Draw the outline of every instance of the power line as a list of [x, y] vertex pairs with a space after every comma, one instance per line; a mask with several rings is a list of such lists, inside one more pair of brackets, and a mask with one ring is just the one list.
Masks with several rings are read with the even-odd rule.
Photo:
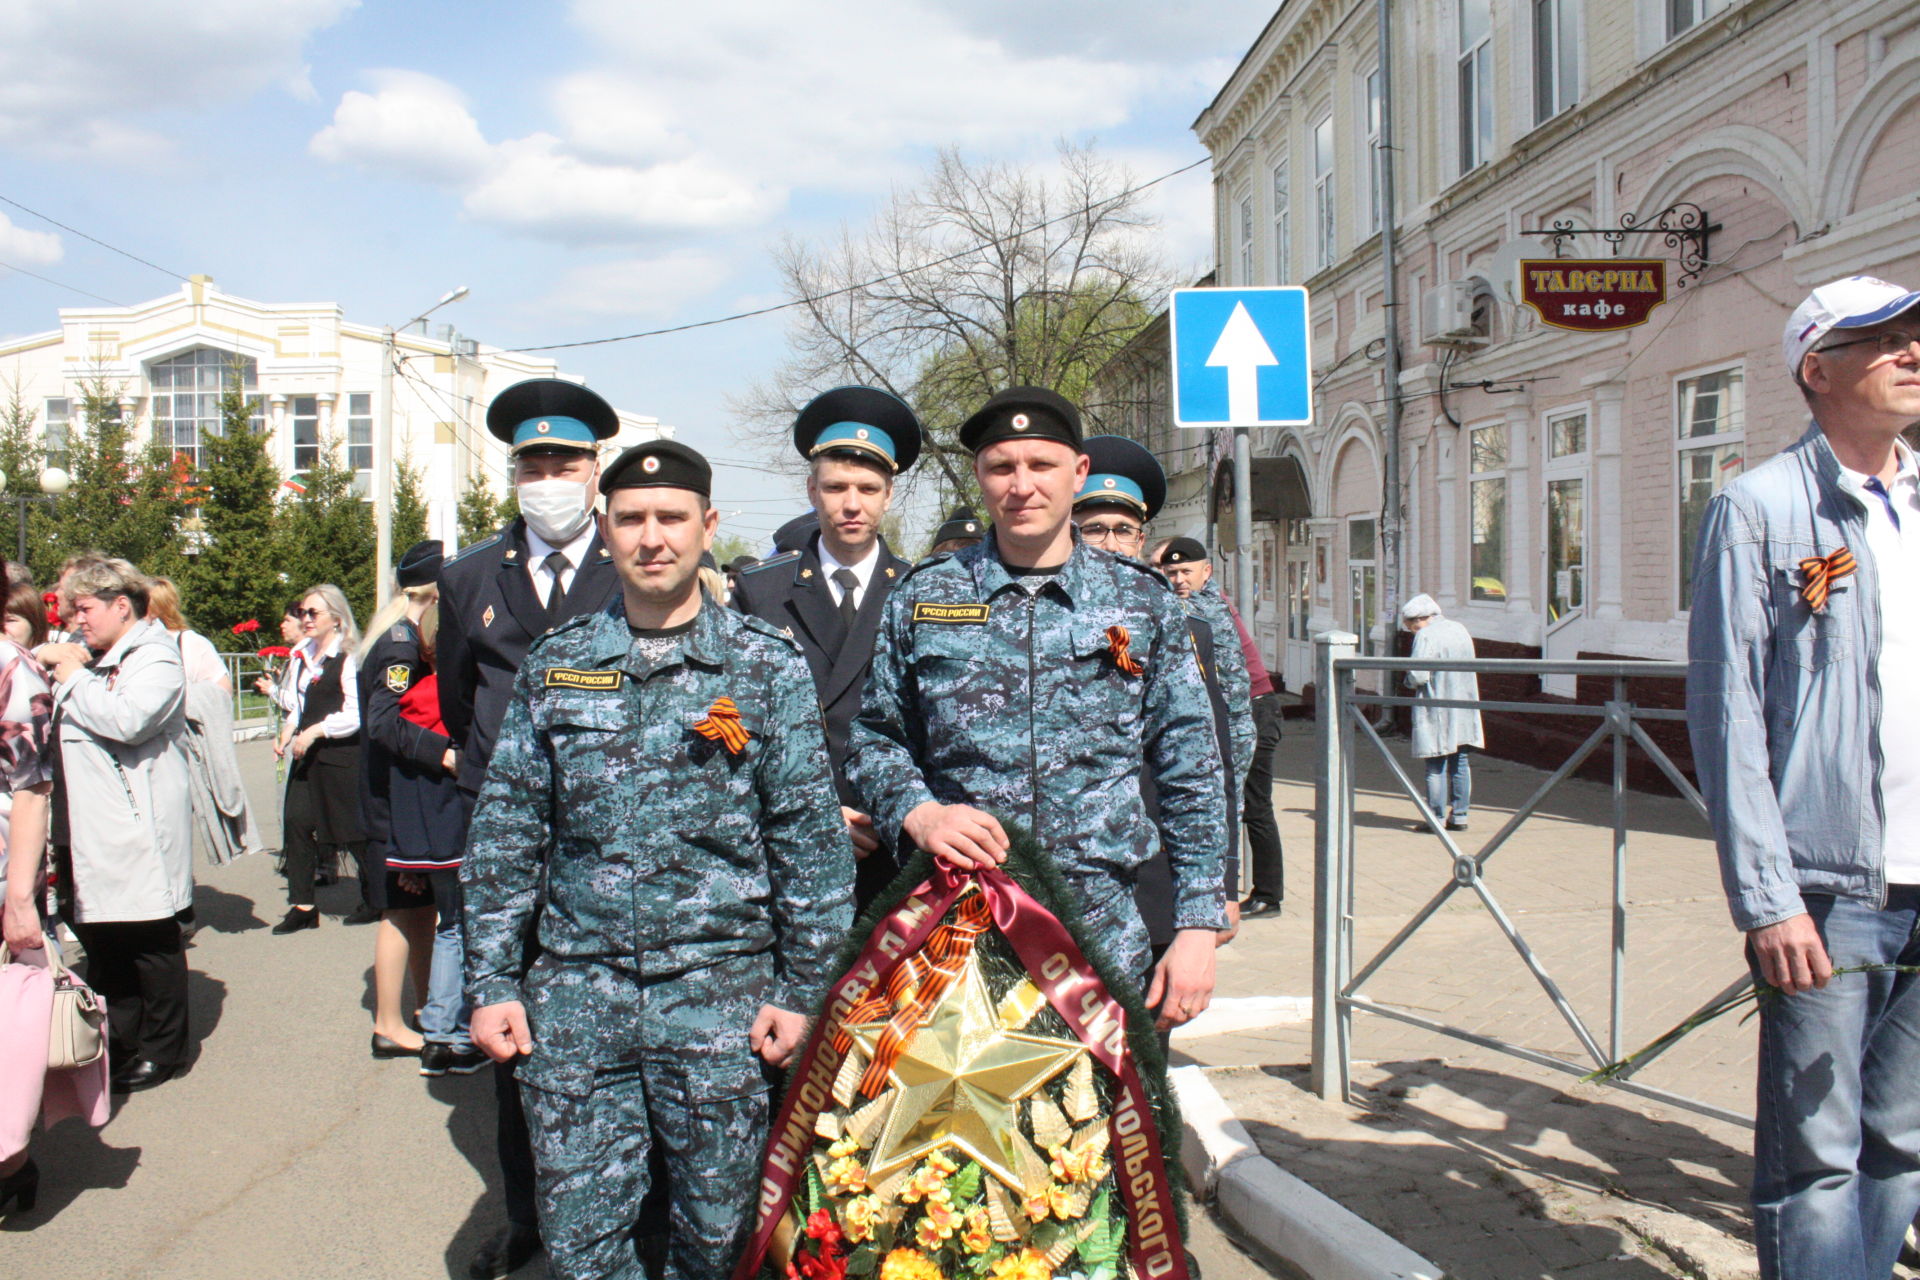
[[191, 277], [164, 268], [146, 259], [91, 235], [20, 203], [0, 193], [0, 201], [59, 228], [177, 280], [186, 281]]
[[[825, 300], [877, 286], [968, 257], [984, 249], [995, 247], [1090, 212], [1096, 205], [1089, 204], [1076, 208], [1046, 221], [980, 242], [947, 256], [879, 276], [866, 281], [764, 307], [663, 328], [607, 337], [544, 345], [505, 349], [517, 353], [541, 352], [615, 343], [668, 335], [750, 319]], [[1102, 205], [1136, 194], [1210, 162], [1211, 156], [1204, 157], [1098, 202]]]
[[74, 293], [115, 306], [125, 306], [126, 304], [90, 292], [37, 273], [8, 262], [0, 261], [0, 268], [17, 273]]

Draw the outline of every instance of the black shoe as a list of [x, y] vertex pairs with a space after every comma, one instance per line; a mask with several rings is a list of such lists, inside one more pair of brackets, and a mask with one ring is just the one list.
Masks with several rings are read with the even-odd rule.
[[466, 1051], [451, 1050], [446, 1063], [446, 1073], [457, 1075], [468, 1075], [475, 1074], [491, 1064], [492, 1060], [482, 1051], [476, 1048], [470, 1047]]
[[163, 1066], [150, 1060], [136, 1059], [124, 1070], [113, 1074], [110, 1082], [112, 1093], [130, 1093], [152, 1088], [171, 1080], [179, 1069], [173, 1066]]
[[433, 1077], [444, 1076], [447, 1072], [449, 1061], [453, 1055], [452, 1045], [442, 1042], [427, 1042], [421, 1051], [419, 1072], [422, 1076]]
[[361, 902], [341, 920], [343, 924], [351, 926], [372, 924], [380, 920], [381, 912]]
[[1463, 818], [1457, 820], [1450, 817], [1445, 824], [1445, 828], [1450, 831], [1464, 831], [1469, 829], [1469, 824], [1467, 820]]
[[422, 1055], [422, 1049], [407, 1046], [375, 1032], [371, 1037], [370, 1044], [371, 1056], [377, 1059], [391, 1059], [407, 1057], [418, 1057]]
[[30, 1157], [22, 1166], [4, 1178], [0, 1178], [0, 1214], [12, 1211], [28, 1212], [36, 1206], [39, 1181], [39, 1170], [37, 1165]]
[[1267, 895], [1255, 893], [1242, 901], [1239, 908], [1241, 921], [1281, 915], [1282, 907], [1280, 901]]
[[510, 1224], [506, 1229], [482, 1244], [472, 1257], [468, 1271], [473, 1280], [494, 1280], [511, 1275], [545, 1249], [537, 1227]]
[[271, 932], [275, 934], [289, 934], [300, 930], [317, 928], [319, 923], [319, 912], [312, 908], [303, 909], [295, 907], [289, 910], [284, 919], [273, 927]]

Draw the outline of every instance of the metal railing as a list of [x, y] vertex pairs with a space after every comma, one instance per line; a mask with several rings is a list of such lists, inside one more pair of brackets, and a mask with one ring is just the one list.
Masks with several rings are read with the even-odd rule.
[[[1685, 664], [1649, 661], [1443, 660], [1356, 656], [1357, 636], [1335, 631], [1316, 636], [1317, 719], [1315, 928], [1312, 1087], [1325, 1100], [1345, 1100], [1351, 1087], [1352, 1016], [1359, 1011], [1391, 1019], [1581, 1077], [1621, 1059], [1628, 955], [1626, 879], [1628, 844], [1626, 801], [1630, 747], [1640, 749], [1704, 819], [1706, 807], [1696, 788], [1647, 733], [1642, 722], [1685, 720], [1682, 710], [1635, 705], [1628, 697], [1629, 679], [1684, 679]], [[1488, 864], [1552, 792], [1604, 747], [1611, 745], [1612, 913], [1609, 1023], [1604, 1045], [1572, 1005], [1489, 882]], [[1578, 748], [1543, 781], [1478, 852], [1466, 854], [1445, 830], [1369, 718], [1371, 709], [1417, 706], [1593, 718], [1597, 723]], [[1441, 908], [1464, 891], [1480, 902], [1526, 966], [1545, 997], [1565, 1020], [1590, 1062], [1573, 1061], [1442, 1021], [1368, 996], [1365, 986]], [[1355, 964], [1355, 750], [1363, 741], [1376, 751], [1398, 786], [1415, 804], [1447, 861], [1446, 880], [1402, 928], [1364, 963]], [[1410, 670], [1519, 675], [1571, 675], [1612, 680], [1612, 697], [1600, 705], [1400, 696], [1359, 691], [1355, 677], [1363, 672], [1386, 674], [1389, 681]], [[1616, 1088], [1750, 1128], [1751, 1117], [1632, 1079], [1658, 1055], [1649, 1054], [1606, 1082]], [[1699, 1008], [1703, 1009], [1746, 987], [1751, 979], [1744, 975]]]
[[255, 653], [221, 653], [220, 657], [226, 666], [233, 699], [233, 721], [236, 727], [257, 728], [276, 720], [276, 709], [271, 700], [255, 691], [254, 682], [261, 672], [261, 660]]

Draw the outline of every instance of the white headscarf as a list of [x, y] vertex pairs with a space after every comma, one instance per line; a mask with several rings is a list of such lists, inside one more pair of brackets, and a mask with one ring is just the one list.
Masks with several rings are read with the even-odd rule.
[[1418, 618], [1443, 616], [1441, 608], [1430, 595], [1422, 593], [1405, 602], [1401, 608], [1400, 615], [1403, 622]]

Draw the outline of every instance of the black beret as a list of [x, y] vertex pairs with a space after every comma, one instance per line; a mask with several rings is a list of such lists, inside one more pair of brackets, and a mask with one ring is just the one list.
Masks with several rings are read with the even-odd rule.
[[660, 439], [635, 445], [625, 450], [603, 470], [599, 484], [600, 492], [605, 495], [619, 489], [654, 487], [686, 488], [708, 498], [711, 492], [711, 466], [701, 454], [689, 447], [671, 439]]
[[489, 432], [507, 444], [512, 455], [533, 452], [564, 451], [594, 451], [599, 441], [613, 437], [619, 430], [618, 414], [606, 400], [582, 385], [559, 379], [529, 379], [505, 388], [489, 405], [486, 419]]
[[1168, 543], [1161, 560], [1161, 564], [1171, 564], [1205, 562], [1209, 560], [1206, 548], [1198, 541], [1189, 537], [1176, 537]]
[[402, 589], [432, 583], [437, 579], [444, 560], [444, 544], [438, 540], [426, 540], [414, 544], [400, 556], [395, 568], [398, 584]]
[[966, 539], [979, 540], [985, 537], [986, 526], [969, 506], [962, 505], [956, 508], [936, 530], [932, 540], [934, 546], [953, 539]]
[[1164, 505], [1167, 487], [1164, 469], [1151, 452], [1138, 442], [1124, 437], [1103, 435], [1089, 438], [1083, 444], [1090, 463], [1088, 477], [1075, 499], [1075, 510], [1093, 506], [1108, 505], [1120, 507], [1141, 520], [1151, 521]]
[[1045, 439], [1067, 444], [1077, 450], [1081, 448], [1082, 434], [1079, 410], [1063, 397], [1047, 389], [1035, 387], [1012, 387], [997, 394], [960, 426], [958, 433], [961, 444], [975, 455], [989, 445], [1005, 439]]
[[921, 449], [922, 431], [913, 411], [894, 395], [877, 388], [856, 385], [832, 389], [814, 398], [797, 416], [793, 430], [794, 443], [801, 456], [809, 459], [821, 453], [846, 452], [880, 463], [893, 473], [903, 473], [913, 466]]
[[788, 521], [777, 529], [773, 535], [773, 542], [777, 552], [805, 550], [814, 534], [820, 529], [818, 512], [810, 511]]
[[741, 554], [728, 561], [724, 567], [725, 571], [731, 573], [736, 573], [755, 564], [759, 563], [759, 558], [750, 554]]

